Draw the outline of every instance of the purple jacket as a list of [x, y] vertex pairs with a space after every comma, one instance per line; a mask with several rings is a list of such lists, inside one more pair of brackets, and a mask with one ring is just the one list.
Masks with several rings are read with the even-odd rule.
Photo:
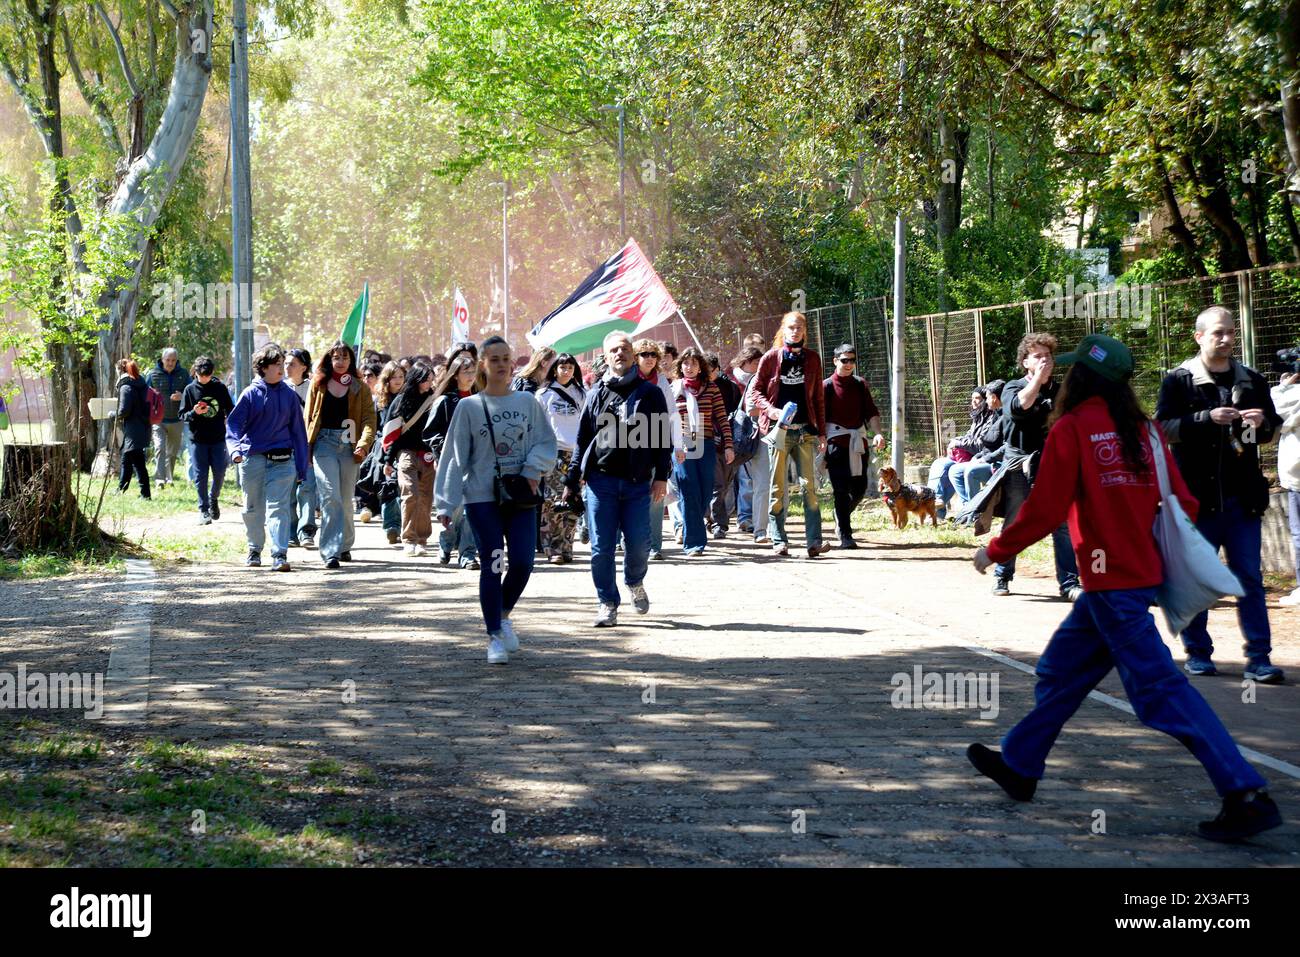
[[309, 458], [302, 404], [292, 386], [282, 381], [272, 387], [258, 377], [240, 396], [226, 421], [226, 445], [230, 455], [244, 457], [279, 449], [292, 449], [298, 480], [305, 480]]

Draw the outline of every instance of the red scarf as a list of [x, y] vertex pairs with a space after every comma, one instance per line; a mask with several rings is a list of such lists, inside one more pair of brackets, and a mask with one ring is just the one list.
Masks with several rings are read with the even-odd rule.
[[698, 397], [701, 393], [704, 385], [704, 381], [701, 375], [696, 377], [683, 377], [683, 384], [685, 389]]

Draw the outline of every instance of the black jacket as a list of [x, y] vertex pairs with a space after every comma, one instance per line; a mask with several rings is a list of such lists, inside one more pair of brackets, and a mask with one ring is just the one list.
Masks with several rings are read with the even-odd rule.
[[1004, 441], [1012, 449], [1027, 453], [1040, 452], [1044, 447], [1048, 428], [1047, 421], [1060, 388], [1059, 383], [1050, 379], [1040, 390], [1034, 404], [1028, 409], [1021, 409], [1018, 400], [1019, 393], [1027, 387], [1029, 378], [1021, 378], [1007, 383], [1001, 396], [1004, 424]]
[[437, 399], [432, 409], [428, 414], [427, 422], [421, 434], [421, 438], [424, 444], [439, 460], [450, 426], [455, 408], [461, 397], [453, 387]]
[[[1223, 510], [1227, 498], [1237, 497], [1247, 515], [1261, 516], [1269, 506], [1268, 482], [1260, 469], [1258, 447], [1273, 440], [1282, 421], [1274, 406], [1266, 380], [1257, 372], [1232, 359], [1233, 385], [1220, 389], [1197, 355], [1167, 374], [1162, 382], [1155, 416], [1163, 429], [1188, 488], [1200, 503], [1200, 514]], [[1266, 421], [1254, 431], [1253, 441], [1242, 441], [1250, 437], [1241, 421], [1220, 427], [1209, 419], [1210, 410], [1226, 404], [1238, 409], [1261, 409]]]
[[172, 423], [180, 421], [180, 401], [173, 401], [170, 396], [175, 392], [182, 392], [193, 381], [189, 373], [178, 361], [171, 374], [165, 370], [160, 359], [146, 377], [147, 384], [161, 394], [164, 405], [164, 423]]
[[[566, 484], [575, 495], [582, 481], [594, 470], [632, 482], [667, 481], [671, 469], [672, 446], [667, 404], [661, 388], [636, 375], [627, 386], [614, 384], [603, 378], [589, 390], [580, 418], [577, 441]], [[596, 441], [603, 425], [610, 421], [606, 416], [625, 424], [625, 435], [607, 429], [605, 433], [612, 441]], [[626, 442], [640, 434], [642, 441]], [[630, 414], [624, 414], [624, 405], [631, 409]]]
[[122, 429], [122, 453], [141, 451], [148, 448], [151, 442], [151, 428], [146, 391], [148, 387], [143, 377], [133, 378], [123, 374], [117, 381], [118, 395], [118, 407], [115, 417], [116, 425]]
[[[205, 386], [196, 379], [184, 388], [179, 406], [179, 418], [188, 423], [192, 441], [199, 444], [225, 443], [225, 423], [228, 415], [235, 405], [227, 386], [214, 376]], [[215, 410], [215, 414], [208, 417], [197, 415], [194, 410], [200, 400], [204, 400]]]
[[[390, 447], [382, 449], [382, 441], [375, 443], [381, 445], [381, 460], [383, 465], [395, 465], [402, 451], [425, 452], [430, 450], [424, 438], [425, 429], [434, 414], [431, 407], [413, 420], [405, 432], [398, 436]], [[380, 416], [380, 434], [382, 438], [384, 427], [393, 416], [397, 415], [401, 404], [400, 396], [394, 398]], [[416, 409], [417, 413], [427, 397], [422, 396]]]

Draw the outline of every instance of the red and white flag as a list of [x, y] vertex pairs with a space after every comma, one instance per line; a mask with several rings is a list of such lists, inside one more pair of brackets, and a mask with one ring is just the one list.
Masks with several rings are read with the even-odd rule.
[[454, 301], [451, 337], [453, 345], [470, 342], [468, 321], [469, 315], [467, 303], [458, 286], [454, 292]]

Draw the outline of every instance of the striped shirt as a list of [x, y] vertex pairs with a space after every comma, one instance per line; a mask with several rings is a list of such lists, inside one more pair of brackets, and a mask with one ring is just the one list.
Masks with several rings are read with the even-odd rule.
[[[702, 434], [701, 439], [708, 440], [721, 434], [723, 451], [732, 448], [732, 434], [724, 400], [718, 386], [713, 382], [708, 382], [698, 397]], [[676, 400], [678, 413], [681, 417], [683, 436], [689, 446], [692, 441], [688, 411], [687, 392], [684, 384]]]

